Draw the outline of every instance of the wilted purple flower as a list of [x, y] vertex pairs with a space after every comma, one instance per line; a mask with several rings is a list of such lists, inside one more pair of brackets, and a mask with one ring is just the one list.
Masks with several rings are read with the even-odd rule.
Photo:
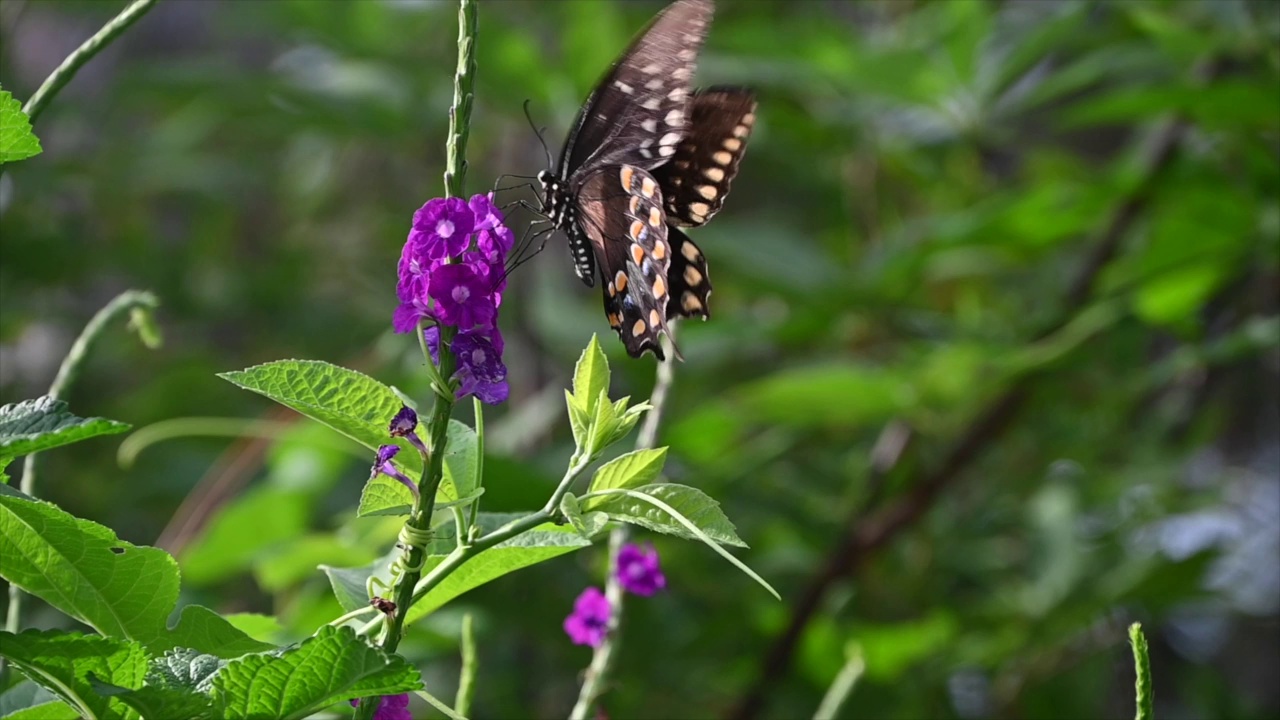
[[413, 230], [409, 239], [410, 243], [420, 243], [427, 257], [435, 259], [458, 256], [468, 247], [475, 224], [475, 216], [467, 202], [459, 198], [437, 198], [429, 201], [416, 211], [413, 220]]
[[657, 552], [651, 545], [643, 547], [629, 542], [620, 549], [616, 562], [616, 577], [625, 590], [637, 595], [650, 596], [666, 587], [665, 577], [661, 571]]
[[612, 611], [609, 601], [601, 591], [594, 587], [587, 587], [575, 601], [573, 613], [564, 620], [563, 628], [574, 644], [598, 647], [605, 638]]
[[419, 493], [417, 486], [413, 481], [398, 470], [390, 460], [401, 450], [399, 446], [387, 444], [379, 446], [375, 461], [371, 469], [370, 479], [379, 474], [383, 474], [399, 481], [411, 490], [416, 499]]
[[507, 370], [502, 360], [503, 342], [499, 331], [495, 328], [487, 331], [475, 330], [461, 331], [455, 335], [451, 346], [458, 362], [458, 370], [454, 377], [459, 381], [458, 396], [473, 395], [488, 404], [495, 405], [505, 401], [509, 394], [509, 387], [506, 381]]
[[[377, 697], [379, 704], [372, 720], [413, 720], [408, 708], [410, 696], [406, 693], [394, 695]], [[352, 699], [349, 703], [354, 707], [358, 707], [362, 699]], [[376, 698], [365, 698], [362, 700], [371, 700]]]
[[416, 413], [413, 409], [407, 406], [402, 406], [401, 410], [395, 415], [389, 425], [388, 432], [391, 437], [405, 437], [425, 457], [427, 453], [427, 448], [416, 432], [418, 421]]
[[497, 309], [492, 296], [490, 283], [473, 265], [461, 263], [442, 265], [432, 272], [428, 294], [435, 303], [436, 317], [441, 323], [466, 329], [479, 325], [487, 327], [495, 321]]

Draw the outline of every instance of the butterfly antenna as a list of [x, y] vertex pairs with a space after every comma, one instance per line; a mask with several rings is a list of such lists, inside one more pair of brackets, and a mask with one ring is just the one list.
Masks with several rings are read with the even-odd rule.
[[526, 99], [523, 105], [524, 113], [529, 124], [539, 141], [544, 153], [547, 168], [553, 168], [553, 162], [552, 157], [543, 135], [543, 131], [537, 127], [531, 116], [530, 109], [531, 100]]

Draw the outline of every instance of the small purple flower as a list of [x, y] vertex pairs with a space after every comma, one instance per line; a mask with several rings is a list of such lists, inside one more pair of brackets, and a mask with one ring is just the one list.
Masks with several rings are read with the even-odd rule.
[[616, 564], [616, 576], [619, 582], [626, 591], [641, 596], [650, 596], [665, 588], [666, 580], [660, 569], [658, 552], [650, 545], [643, 547], [633, 543], [628, 543], [621, 548], [618, 554]]
[[604, 641], [612, 611], [609, 601], [598, 588], [588, 586], [575, 601], [573, 613], [566, 618], [563, 624], [564, 629], [574, 644], [597, 647]]
[[[409, 696], [406, 692], [401, 694], [378, 697], [379, 705], [373, 717], [374, 720], [413, 720], [408, 708], [409, 702]], [[361, 699], [351, 699], [350, 703], [354, 708], [359, 706]]]
[[496, 329], [481, 331], [475, 330], [461, 331], [454, 337], [451, 347], [458, 361], [458, 370], [454, 377], [459, 381], [458, 396], [473, 395], [488, 404], [495, 405], [505, 401], [509, 394], [509, 387], [506, 381], [507, 370], [501, 356], [503, 343], [500, 333]]
[[391, 437], [404, 437], [425, 457], [428, 455], [426, 446], [416, 432], [418, 421], [416, 413], [413, 409], [407, 406], [402, 406], [401, 410], [395, 415], [389, 425], [388, 432]]
[[475, 222], [475, 217], [467, 202], [459, 198], [437, 198], [427, 202], [415, 213], [413, 221], [413, 230], [417, 232], [410, 235], [410, 243], [422, 243], [424, 254], [433, 259], [459, 256], [469, 245]]
[[503, 226], [504, 218], [502, 212], [493, 203], [493, 193], [486, 195], [474, 195], [467, 204], [474, 217], [474, 231], [491, 230]]
[[469, 264], [441, 265], [433, 272], [428, 295], [436, 302], [436, 315], [440, 322], [462, 328], [470, 328], [477, 325], [490, 326], [496, 318], [496, 311], [488, 281]]
[[416, 484], [395, 467], [391, 460], [400, 450], [399, 446], [387, 444], [379, 447], [376, 456], [375, 462], [372, 467], [370, 477], [371, 479], [379, 474], [383, 474], [399, 481], [411, 490], [416, 499], [419, 492]]

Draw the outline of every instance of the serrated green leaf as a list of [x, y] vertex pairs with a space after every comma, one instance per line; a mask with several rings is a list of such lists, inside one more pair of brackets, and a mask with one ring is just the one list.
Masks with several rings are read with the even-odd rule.
[[581, 409], [587, 418], [595, 415], [598, 398], [603, 394], [607, 399], [610, 377], [608, 361], [599, 343], [597, 336], [593, 334], [592, 339], [581, 355], [575, 367], [572, 399]]
[[607, 515], [599, 512], [589, 512], [584, 514], [576, 497], [572, 493], [568, 493], [561, 499], [560, 510], [573, 528], [588, 541], [604, 528], [608, 521]]
[[375, 451], [381, 444], [399, 443], [403, 451], [397, 458], [412, 474], [421, 472], [421, 459], [417, 451], [404, 439], [391, 439], [388, 434], [388, 423], [402, 407], [402, 401], [391, 388], [364, 374], [320, 361], [285, 360], [252, 367], [242, 371], [222, 373], [220, 377], [243, 388], [267, 397], [323, 424]]
[[447, 441], [443, 464], [443, 478], [437, 497], [449, 502], [472, 495], [476, 487], [479, 469], [478, 460], [478, 438], [474, 429], [457, 420], [449, 420], [447, 432]]
[[388, 476], [379, 474], [367, 481], [362, 491], [357, 511], [357, 517], [385, 515], [409, 515], [412, 509], [414, 498], [412, 491], [401, 482]]
[[45, 396], [0, 407], [0, 468], [13, 458], [101, 435], [120, 433], [128, 430], [131, 425], [101, 418], [80, 418], [68, 412], [66, 402]]
[[[660, 493], [654, 491], [664, 486], [656, 485], [639, 490], [621, 489], [602, 491], [602, 494], [620, 495], [649, 504], [658, 509], [682, 528], [682, 532], [670, 533], [680, 535], [685, 532], [703, 543], [762, 586], [777, 599], [781, 599], [776, 590], [766, 581], [746, 565], [723, 549], [720, 544], [676, 508], [659, 497]], [[664, 527], [659, 527], [660, 523], [649, 525], [650, 518], [641, 519], [640, 515], [632, 514], [628, 517], [615, 518], [634, 523], [662, 532], [671, 532]], [[714, 512], [723, 517], [717, 506]], [[673, 486], [691, 490], [695, 489], [682, 486]], [[729, 523], [726, 517], [723, 522]]]
[[[614, 488], [635, 488], [649, 484], [658, 477], [662, 470], [667, 456], [667, 447], [653, 449], [641, 449], [620, 456], [600, 467], [593, 477], [589, 488], [590, 492]], [[585, 503], [588, 508], [598, 505], [603, 499], [594, 499]]]
[[397, 654], [389, 656], [355, 635], [351, 628], [324, 626], [313, 636], [297, 646], [279, 653], [248, 655], [229, 662], [213, 679], [213, 697], [220, 716], [229, 720], [241, 718], [301, 718], [334, 703], [350, 699], [415, 691], [423, 685], [419, 673]]
[[79, 716], [70, 705], [63, 702], [46, 689], [29, 680], [21, 680], [0, 695], [0, 718], [7, 720], [14, 718], [29, 720], [78, 720]]
[[106, 635], [137, 640], [157, 652], [179, 645], [200, 648], [210, 652], [243, 654], [265, 646], [245, 636], [205, 607], [186, 606], [177, 626], [171, 631], [165, 625], [177, 602], [179, 578], [176, 562], [164, 551], [122, 541], [107, 527], [74, 517], [50, 503], [24, 498], [18, 493], [0, 492], [0, 576], [32, 595], [36, 595], [73, 618], [91, 626]]
[[276, 643], [283, 632], [283, 627], [278, 619], [273, 616], [254, 613], [230, 613], [222, 616], [229, 625], [254, 640], [265, 643]]
[[30, 679], [48, 690], [75, 709], [83, 717], [107, 720], [136, 718], [137, 714], [120, 700], [100, 696], [93, 689], [90, 675], [122, 687], [142, 687], [147, 671], [147, 653], [139, 643], [112, 638], [61, 631], [39, 631], [29, 630], [18, 635], [0, 631], [0, 655]]
[[586, 414], [586, 410], [578, 404], [575, 398], [570, 391], [565, 390], [566, 403], [572, 432], [576, 447], [580, 450], [585, 450], [589, 437], [588, 432], [590, 424], [590, 417]]
[[148, 686], [132, 689], [117, 686], [111, 683], [103, 682], [91, 676], [90, 683], [93, 690], [101, 696], [115, 699], [138, 713], [143, 719], [160, 718], [180, 718], [184, 720], [215, 720], [216, 716], [209, 697], [185, 688]]
[[179, 648], [166, 652], [162, 657], [151, 659], [146, 679], [148, 684], [163, 687], [179, 687], [206, 694], [212, 690], [213, 681], [217, 674], [227, 664], [227, 660], [188, 648]]
[[594, 405], [595, 410], [591, 420], [590, 427], [591, 438], [589, 448], [590, 458], [597, 458], [612, 442], [617, 433], [618, 423], [613, 404], [608, 400], [607, 391], [601, 391]]
[[0, 164], [22, 160], [40, 154], [42, 150], [40, 143], [32, 130], [29, 118], [21, 108], [21, 104], [8, 91], [0, 90]]
[[[680, 484], [662, 483], [642, 487], [637, 490], [624, 489], [602, 490], [602, 494], [587, 498], [589, 507], [606, 513], [613, 519], [641, 526], [657, 532], [690, 539], [702, 539], [669, 514], [644, 499], [638, 498], [632, 493], [640, 493], [656, 498], [673, 508], [701, 531], [718, 543], [746, 548], [745, 543], [738, 537], [734, 526], [720, 508], [719, 503], [698, 489]], [[626, 490], [622, 494], [616, 490]]]

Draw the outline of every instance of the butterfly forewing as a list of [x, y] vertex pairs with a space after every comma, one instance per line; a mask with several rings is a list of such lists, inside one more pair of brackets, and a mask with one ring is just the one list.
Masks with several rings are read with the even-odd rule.
[[755, 121], [756, 103], [752, 91], [739, 88], [714, 87], [697, 92], [690, 104], [690, 124], [670, 163], [658, 168], [654, 173], [663, 189], [667, 213], [672, 223], [685, 226], [698, 226], [704, 224], [720, 210], [738, 168]]
[[609, 323], [618, 334], [630, 355], [636, 358], [649, 349], [662, 360], [664, 354], [658, 341], [659, 332], [667, 330], [667, 308], [671, 290], [668, 284], [668, 270], [672, 262], [672, 250], [667, 239], [668, 229], [660, 188], [650, 173], [635, 165], [607, 166], [585, 177], [577, 199], [577, 209], [582, 228], [592, 243], [603, 280], [604, 306]]
[[561, 158], [558, 176], [565, 181], [580, 171], [579, 181], [588, 173], [604, 165], [627, 164], [650, 170], [672, 158], [687, 126], [690, 83], [696, 67], [696, 60], [713, 13], [711, 0], [679, 0], [661, 12], [622, 55], [588, 99], [576, 121]]

